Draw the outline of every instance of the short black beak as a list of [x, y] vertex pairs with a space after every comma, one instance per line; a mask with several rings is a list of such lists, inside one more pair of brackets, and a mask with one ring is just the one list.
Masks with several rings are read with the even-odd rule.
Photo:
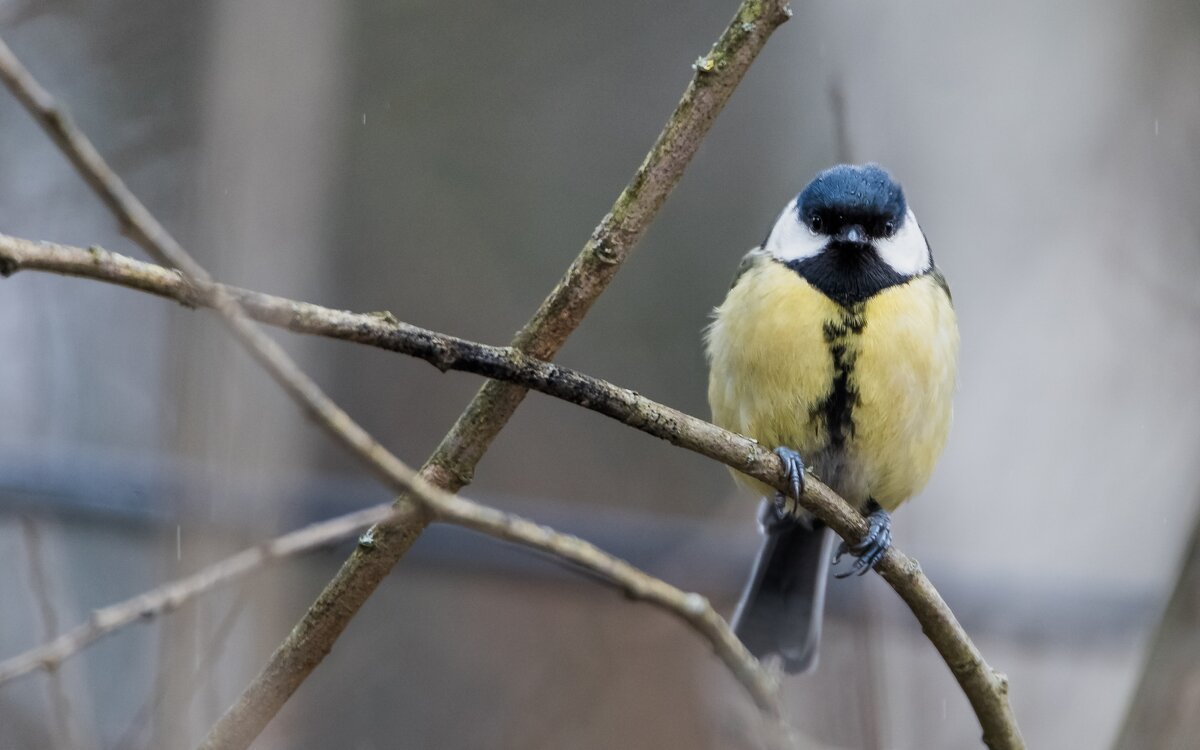
[[850, 244], [864, 244], [867, 240], [867, 236], [865, 231], [861, 225], [852, 224], [842, 227], [835, 238], [837, 241]]

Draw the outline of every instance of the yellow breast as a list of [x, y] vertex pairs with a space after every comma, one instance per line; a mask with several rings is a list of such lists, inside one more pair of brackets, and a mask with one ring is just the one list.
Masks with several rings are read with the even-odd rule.
[[[706, 337], [710, 368], [709, 397], [715, 423], [754, 438], [767, 447], [786, 446], [796, 449], [820, 477], [850, 501], [860, 504], [871, 498], [890, 510], [924, 487], [944, 444], [950, 421], [958, 342], [957, 323], [948, 297], [932, 275], [883, 290], [863, 303], [841, 307], [782, 264], [764, 259], [745, 271], [718, 310]], [[740, 474], [734, 476], [764, 495], [773, 490]]]

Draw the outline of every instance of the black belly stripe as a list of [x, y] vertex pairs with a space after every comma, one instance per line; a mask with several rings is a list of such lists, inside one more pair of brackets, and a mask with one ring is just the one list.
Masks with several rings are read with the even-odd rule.
[[831, 448], [841, 448], [855, 433], [854, 408], [859, 403], [859, 396], [853, 377], [857, 356], [856, 340], [867, 324], [863, 313], [864, 303], [859, 302], [841, 308], [839, 319], [825, 322], [823, 333], [833, 361], [833, 382], [828, 397], [810, 412], [810, 419], [824, 421]]

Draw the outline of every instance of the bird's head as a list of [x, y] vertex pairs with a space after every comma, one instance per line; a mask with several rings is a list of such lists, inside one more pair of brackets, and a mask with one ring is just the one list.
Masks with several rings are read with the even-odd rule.
[[861, 165], [839, 165], [819, 173], [783, 211], [763, 246], [764, 250], [784, 263], [802, 262], [829, 252], [857, 264], [857, 257], [873, 254], [902, 276], [912, 276], [928, 271], [932, 263], [928, 245], [913, 213], [908, 207], [902, 188], [885, 169], [875, 164]]

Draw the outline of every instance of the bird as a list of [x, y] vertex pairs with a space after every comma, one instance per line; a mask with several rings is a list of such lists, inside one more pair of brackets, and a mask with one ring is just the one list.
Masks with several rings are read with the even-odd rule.
[[760, 658], [778, 658], [787, 674], [806, 672], [816, 667], [827, 578], [833, 557], [834, 534], [798, 504], [808, 470], [866, 515], [869, 531], [854, 544], [842, 543], [837, 558], [848, 552], [857, 559], [839, 578], [873, 569], [891, 544], [891, 511], [920, 491], [930, 479], [949, 432], [956, 379], [959, 333], [950, 291], [900, 184], [881, 165], [840, 164], [821, 172], [784, 208], [763, 243], [744, 256], [731, 287], [704, 334], [709, 371], [708, 395], [714, 423], [772, 448], [784, 464], [790, 492], [786, 494], [734, 470], [734, 479], [764, 497], [758, 516], [764, 540], [732, 621], [733, 629], [751, 653]]

